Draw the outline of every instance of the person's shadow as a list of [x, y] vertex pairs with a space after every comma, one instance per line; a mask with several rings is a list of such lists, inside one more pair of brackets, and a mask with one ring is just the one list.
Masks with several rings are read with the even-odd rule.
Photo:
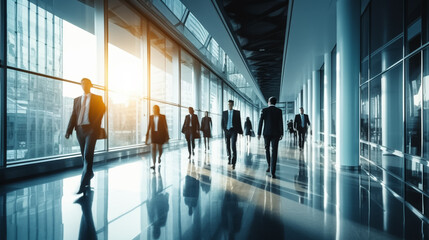
[[298, 174], [294, 176], [294, 181], [295, 189], [299, 195], [299, 201], [300, 203], [304, 203], [304, 197], [307, 192], [308, 188], [308, 180], [307, 165], [304, 160], [304, 153], [300, 151], [299, 158], [299, 167]]
[[154, 239], [159, 239], [161, 232], [161, 227], [165, 226], [167, 220], [169, 208], [169, 192], [163, 192], [164, 188], [162, 178], [159, 174], [158, 176], [152, 175], [150, 188], [149, 193], [149, 199], [147, 205], [148, 216], [152, 229], [152, 235]]
[[224, 198], [222, 205], [222, 224], [223, 228], [227, 231], [228, 235], [228, 239], [235, 239], [235, 234], [239, 232], [241, 228], [242, 222], [243, 212], [243, 208], [239, 204], [239, 200], [237, 194], [235, 193], [233, 181], [237, 179], [235, 170], [232, 172], [228, 172], [228, 175], [226, 185], [226, 190]]
[[208, 153], [205, 157], [204, 162], [204, 172], [208, 174], [201, 174], [200, 177], [201, 181], [200, 182], [201, 189], [206, 193], [207, 193], [210, 191], [211, 187], [211, 183], [212, 179], [211, 174], [210, 155]]
[[189, 162], [188, 165], [187, 174], [185, 178], [185, 184], [183, 190], [183, 195], [185, 204], [188, 206], [188, 213], [190, 217], [193, 213], [193, 210], [197, 207], [198, 203], [200, 182], [196, 172], [194, 163]]
[[90, 190], [86, 191], [86, 195], [82, 196], [75, 201], [75, 203], [81, 205], [82, 215], [80, 224], [79, 237], [78, 239], [87, 240], [92, 240], [97, 239], [97, 236], [93, 219], [92, 210], [92, 206], [94, 191]]

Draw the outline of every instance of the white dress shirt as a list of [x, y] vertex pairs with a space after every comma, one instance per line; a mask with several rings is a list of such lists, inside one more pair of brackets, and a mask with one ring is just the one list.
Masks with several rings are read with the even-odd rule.
[[189, 126], [192, 127], [192, 115], [190, 113], [190, 122]]
[[154, 117], [154, 130], [157, 131], [158, 131], [158, 124], [159, 118], [156, 114]]
[[[83, 114], [82, 124], [80, 125], [88, 125], [90, 124], [89, 119], [90, 102], [91, 98], [91, 93], [87, 93], [89, 94], [86, 94], [85, 112]], [[85, 94], [83, 94], [81, 98], [81, 110], [83, 107], [83, 103], [85, 96]]]

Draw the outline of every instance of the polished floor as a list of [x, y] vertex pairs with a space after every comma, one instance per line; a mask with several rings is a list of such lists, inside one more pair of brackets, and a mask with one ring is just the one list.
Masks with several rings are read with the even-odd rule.
[[222, 140], [213, 141], [209, 152], [205, 153], [202, 144], [198, 145], [193, 159], [189, 161], [186, 147], [164, 151], [161, 165], [153, 172], [150, 168], [150, 154], [120, 159], [95, 167], [95, 176], [92, 182], [93, 189], [86, 198], [75, 195], [80, 178], [78, 169], [2, 186], [0, 190], [1, 239], [218, 239], [389, 239], [404, 238], [415, 239], [424, 237], [421, 224], [418, 229], [413, 222], [414, 216], [400, 199], [363, 173], [339, 172], [332, 163], [333, 152], [315, 145], [310, 145], [302, 152], [298, 151], [291, 140], [283, 140], [280, 144], [277, 179], [272, 179], [265, 171], [267, 166], [262, 142], [254, 138], [248, 148], [243, 138], [238, 142], [239, 155], [236, 170], [227, 165], [226, 154]]

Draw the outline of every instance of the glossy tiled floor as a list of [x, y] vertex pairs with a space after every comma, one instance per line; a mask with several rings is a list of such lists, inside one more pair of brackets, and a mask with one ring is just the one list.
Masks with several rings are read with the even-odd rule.
[[80, 178], [78, 170], [70, 171], [23, 182], [0, 187], [1, 221], [2, 231], [0, 238], [11, 239], [223, 239], [384, 239], [407, 238], [414, 233], [413, 226], [405, 216], [411, 215], [401, 202], [379, 184], [375, 183], [363, 173], [340, 173], [335, 170], [331, 161], [332, 154], [328, 150], [312, 145], [308, 146], [304, 152], [298, 152], [292, 143], [284, 140], [280, 144], [280, 158], [276, 180], [265, 173], [266, 164], [262, 142], [254, 139], [248, 149], [242, 140], [239, 144], [239, 156], [236, 170], [232, 170], [227, 164], [222, 140], [212, 141], [211, 152], [205, 153], [201, 145], [197, 148], [194, 160], [188, 161], [186, 148], [165, 151], [161, 165], [155, 172], [150, 170], [150, 155], [135, 156], [95, 167], [95, 177], [92, 182], [93, 190], [88, 197], [81, 198], [75, 194]]

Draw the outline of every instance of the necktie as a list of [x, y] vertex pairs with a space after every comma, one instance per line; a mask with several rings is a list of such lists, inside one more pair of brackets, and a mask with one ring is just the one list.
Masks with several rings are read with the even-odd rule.
[[80, 113], [78, 119], [78, 124], [77, 124], [78, 126], [82, 125], [84, 115], [86, 108], [87, 95], [84, 95], [83, 103], [82, 104]]

